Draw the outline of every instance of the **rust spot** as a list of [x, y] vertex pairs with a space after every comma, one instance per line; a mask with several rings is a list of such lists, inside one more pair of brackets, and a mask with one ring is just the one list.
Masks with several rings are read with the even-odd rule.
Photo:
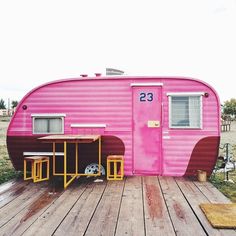
[[27, 220], [31, 217], [37, 213], [42, 209], [48, 205], [55, 199], [60, 195], [60, 192], [52, 192], [47, 189], [29, 206], [28, 211], [22, 218], [20, 222], [21, 223]]
[[174, 207], [175, 212], [178, 218], [183, 219], [185, 219], [185, 215], [181, 208], [181, 207], [178, 203], [174, 203], [173, 207]]
[[146, 190], [145, 195], [146, 193], [146, 198], [148, 209], [149, 216], [150, 216], [153, 221], [156, 218], [161, 218], [163, 215], [162, 196], [161, 198], [160, 192], [156, 186], [155, 185], [151, 185], [145, 184], [145, 188]]

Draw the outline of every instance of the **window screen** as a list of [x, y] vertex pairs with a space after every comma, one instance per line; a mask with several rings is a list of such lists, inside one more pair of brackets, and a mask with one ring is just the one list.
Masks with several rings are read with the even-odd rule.
[[170, 127], [177, 128], [184, 128], [182, 127], [191, 128], [201, 128], [201, 96], [170, 96]]
[[33, 124], [33, 133], [36, 134], [59, 134], [63, 133], [63, 120], [65, 120], [61, 117], [34, 117]]

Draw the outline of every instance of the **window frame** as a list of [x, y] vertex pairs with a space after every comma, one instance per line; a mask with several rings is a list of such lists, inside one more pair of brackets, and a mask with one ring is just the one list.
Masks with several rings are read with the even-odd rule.
[[[55, 134], [64, 134], [64, 125], [65, 127], [64, 123], [66, 115], [64, 114], [52, 113], [54, 114], [47, 113], [43, 114], [39, 113], [41, 114], [31, 114], [32, 120], [32, 134], [38, 135], [41, 134], [48, 134], [46, 135]], [[35, 132], [35, 119], [39, 119], [40, 118], [44, 119], [48, 119], [52, 118], [52, 119], [56, 118], [60, 118], [62, 122], [62, 131], [60, 132]]]
[[[202, 98], [204, 94], [204, 92], [182, 92], [178, 93], [167, 93], [168, 98], [169, 114], [168, 120], [169, 122], [169, 128], [174, 129], [194, 129], [203, 129], [203, 102]], [[173, 126], [171, 122], [172, 112], [171, 106], [172, 102], [172, 97], [190, 97], [192, 96], [199, 97], [200, 101], [200, 108], [199, 106], [200, 111], [199, 113], [200, 123], [199, 127], [187, 126]]]

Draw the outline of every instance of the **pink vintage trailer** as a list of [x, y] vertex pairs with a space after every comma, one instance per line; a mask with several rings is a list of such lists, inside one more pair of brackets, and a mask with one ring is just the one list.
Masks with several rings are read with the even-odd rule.
[[[9, 125], [7, 136], [7, 144], [9, 155], [15, 168], [19, 170], [23, 170], [23, 156], [35, 153], [47, 153], [52, 152], [52, 145], [39, 142], [38, 138], [49, 134], [100, 134], [102, 138], [102, 165], [106, 166], [106, 157], [113, 154], [124, 155], [125, 161], [125, 175], [142, 175], [191, 176], [196, 175], [198, 169], [205, 170], [210, 175], [216, 163], [220, 138], [220, 105], [218, 97], [214, 89], [204, 82], [189, 78], [141, 77], [103, 77], [99, 75], [94, 77], [84, 77], [55, 81], [45, 84], [34, 89], [21, 100]], [[85, 144], [79, 146], [80, 159], [79, 168], [82, 173], [89, 164], [96, 162], [97, 158], [96, 153], [99, 144], [95, 143], [89, 146]], [[69, 146], [69, 157], [73, 163], [74, 148]], [[62, 151], [64, 147], [58, 147]]]

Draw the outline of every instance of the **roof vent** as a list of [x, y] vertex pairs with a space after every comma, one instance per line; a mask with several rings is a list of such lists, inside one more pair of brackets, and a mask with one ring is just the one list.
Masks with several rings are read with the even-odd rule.
[[88, 77], [88, 75], [86, 74], [82, 74], [79, 76], [84, 77]]
[[117, 69], [111, 68], [106, 68], [106, 75], [123, 75], [124, 73], [125, 72]]

